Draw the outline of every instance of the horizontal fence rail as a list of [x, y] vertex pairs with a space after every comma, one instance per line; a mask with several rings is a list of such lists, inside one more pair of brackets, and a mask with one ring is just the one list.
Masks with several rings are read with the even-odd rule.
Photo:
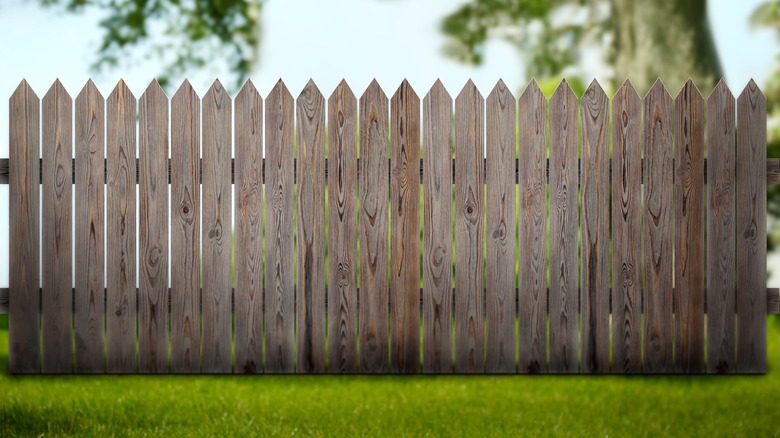
[[217, 80], [202, 98], [186, 80], [170, 100], [154, 80], [137, 101], [123, 81], [105, 98], [90, 80], [74, 101], [58, 80], [41, 100], [24, 80], [10, 98], [10, 158], [0, 160], [0, 184], [10, 184], [10, 289], [0, 289], [0, 312], [10, 314], [10, 370], [15, 373], [760, 373], [766, 372], [766, 314], [780, 312], [780, 292], [766, 286], [766, 188], [780, 182], [780, 160], [766, 157], [766, 99], [752, 80], [736, 99], [722, 80], [705, 100], [690, 80], [673, 99], [659, 80], [642, 99], [627, 80], [610, 100], [595, 80], [579, 99], [564, 80], [548, 100], [534, 81], [516, 98], [500, 81], [485, 99], [470, 80], [454, 99], [438, 80], [422, 99], [405, 80], [389, 99], [375, 80], [358, 98], [344, 81], [326, 98], [311, 80], [296, 99], [281, 81], [263, 98], [250, 80], [233, 99]]

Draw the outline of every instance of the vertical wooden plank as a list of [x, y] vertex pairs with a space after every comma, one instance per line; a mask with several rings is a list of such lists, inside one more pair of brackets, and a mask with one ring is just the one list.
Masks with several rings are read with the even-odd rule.
[[139, 372], [144, 373], [163, 373], [168, 371], [168, 244], [169, 240], [168, 227], [168, 188], [169, 122], [168, 99], [157, 81], [153, 79], [139, 100], [139, 251], [139, 346]]
[[17, 164], [9, 168], [9, 198], [14, 200], [9, 207], [9, 247], [15, 250], [10, 252], [9, 279], [10, 290], [14, 297], [9, 304], [9, 372], [14, 373], [36, 373], [41, 371], [40, 354], [39, 312], [40, 304], [39, 286], [40, 282], [39, 238], [40, 124], [40, 103], [38, 97], [24, 79], [11, 96], [9, 103], [9, 161]]
[[171, 100], [171, 275], [171, 370], [175, 373], [196, 373], [200, 371], [200, 272], [199, 268], [200, 180], [199, 174], [200, 160], [200, 100], [189, 82], [185, 80]]
[[127, 373], [134, 372], [136, 368], [136, 310], [137, 306], [136, 285], [136, 183], [135, 179], [136, 135], [136, 100], [124, 82], [120, 81], [107, 99], [107, 147], [106, 230], [107, 282], [106, 289], [107, 299], [106, 344], [107, 372], [112, 373]]
[[328, 371], [332, 373], [353, 373], [357, 371], [358, 361], [357, 340], [357, 251], [357, 98], [343, 79], [328, 99], [328, 159], [329, 222], [328, 227], [329, 255], [328, 276], [329, 280], [328, 293], [328, 326], [329, 358]]
[[700, 373], [704, 371], [704, 300], [705, 296], [704, 241], [704, 99], [690, 79], [684, 86], [675, 100], [675, 129], [675, 259], [674, 273], [675, 297], [675, 351], [674, 370], [678, 373]]
[[391, 372], [416, 373], [420, 371], [420, 268], [419, 248], [420, 242], [419, 208], [420, 100], [408, 82], [404, 80], [391, 99], [391, 252], [391, 263], [392, 269], [390, 293], [391, 337]]
[[512, 373], [516, 372], [515, 355], [515, 325], [516, 311], [515, 268], [516, 208], [515, 203], [516, 113], [516, 102], [514, 96], [500, 79], [487, 98], [486, 111], [487, 141], [486, 166], [486, 214], [487, 220], [486, 257], [486, 325], [487, 329], [486, 350], [486, 372], [491, 373]]
[[476, 373], [484, 371], [484, 297], [483, 274], [484, 270], [483, 251], [483, 161], [484, 139], [484, 99], [470, 79], [457, 97], [455, 103], [455, 179], [456, 183], [455, 196], [455, 245], [456, 251], [455, 274], [455, 371], [461, 373]]
[[75, 291], [75, 319], [76, 373], [96, 373], [105, 371], [104, 354], [104, 324], [105, 302], [104, 279], [104, 177], [105, 155], [104, 132], [104, 99], [93, 82], [89, 80], [75, 101], [76, 174], [75, 193], [76, 198], [75, 227], [75, 260], [76, 264]]
[[708, 175], [707, 250], [707, 370], [711, 373], [733, 373], [735, 369], [735, 272], [736, 267], [735, 254], [735, 175], [735, 105], [734, 98], [725, 81], [721, 79], [707, 100]]
[[767, 138], [766, 115], [766, 99], [752, 79], [740, 95], [737, 102], [736, 203], [736, 266], [738, 338], [737, 373], [765, 373], [767, 368], [766, 347], [767, 340], [766, 319], [766, 221], [767, 217], [766, 198], [766, 179], [764, 173], [756, 170], [766, 168], [766, 145]]
[[43, 215], [41, 252], [44, 256], [42, 286], [42, 372], [47, 373], [72, 373], [72, 212], [72, 158], [73, 154], [72, 125], [72, 99], [58, 79], [43, 98], [43, 141], [42, 148], [43, 168], [42, 179]]
[[550, 276], [549, 309], [550, 326], [549, 341], [549, 372], [554, 373], [576, 373], [578, 369], [578, 279], [577, 243], [578, 213], [578, 168], [577, 113], [578, 99], [568, 84], [564, 80], [550, 98], [550, 210]]
[[672, 268], [673, 204], [672, 192], [673, 184], [673, 152], [672, 121], [673, 102], [660, 79], [655, 82], [646, 96], [644, 102], [644, 211], [643, 215], [644, 269], [643, 305], [644, 311], [644, 373], [666, 373], [672, 370], [673, 325], [672, 318]]
[[263, 302], [262, 249], [262, 210], [263, 100], [251, 80], [247, 81], [235, 99], [235, 189], [236, 193], [235, 236], [235, 373], [259, 373], [263, 371], [262, 352]]
[[265, 236], [266, 240], [265, 251], [265, 311], [266, 373], [290, 373], [294, 371], [294, 331], [293, 234], [293, 117], [294, 105], [293, 98], [280, 79], [266, 99], [265, 118], [265, 205], [266, 225]]
[[612, 219], [612, 371], [616, 373], [641, 373], [641, 292], [642, 246], [641, 235], [636, 231], [641, 229], [642, 219], [641, 179], [642, 167], [642, 101], [630, 81], [626, 80], [612, 100], [612, 136], [613, 140], [612, 199], [611, 213]]
[[539, 373], [547, 371], [546, 360], [546, 329], [547, 307], [546, 266], [546, 99], [534, 79], [519, 98], [519, 182], [520, 186], [519, 245], [519, 367], [520, 373]]
[[452, 182], [451, 163], [453, 152], [452, 123], [452, 99], [439, 79], [437, 80], [423, 100], [423, 162], [424, 168], [423, 195], [424, 199], [423, 224], [424, 247], [423, 258], [423, 351], [424, 373], [452, 373], [452, 354]]
[[581, 99], [581, 154], [582, 158], [581, 181], [582, 207], [580, 220], [581, 224], [581, 325], [582, 373], [604, 373], [609, 371], [609, 255], [608, 251], [609, 239], [609, 183], [608, 98], [599, 84], [594, 79]]
[[296, 302], [297, 340], [297, 371], [307, 373], [321, 373], [326, 371], [325, 282], [325, 235], [324, 231], [325, 199], [324, 161], [325, 155], [325, 101], [313, 80], [310, 80], [297, 99], [297, 247], [297, 298]]
[[231, 163], [232, 129], [232, 101], [218, 79], [205, 94], [202, 104], [202, 134], [203, 138], [202, 167], [202, 306], [202, 348], [203, 362], [202, 369], [204, 373], [231, 373], [232, 323], [231, 270], [232, 208]]
[[361, 238], [360, 243], [361, 275], [359, 307], [360, 335], [360, 372], [371, 373], [388, 372], [388, 283], [387, 272], [388, 250], [387, 206], [389, 197], [388, 190], [388, 100], [378, 83], [374, 79], [360, 99], [360, 180], [359, 187], [361, 212], [360, 216]]

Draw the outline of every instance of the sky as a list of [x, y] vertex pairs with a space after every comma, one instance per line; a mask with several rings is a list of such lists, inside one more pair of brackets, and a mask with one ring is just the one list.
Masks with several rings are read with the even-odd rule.
[[[421, 97], [438, 77], [453, 96], [471, 79], [485, 96], [501, 77], [512, 91], [525, 88], [521, 65], [514, 48], [499, 39], [486, 44], [484, 63], [478, 67], [462, 65], [444, 57], [441, 50], [445, 39], [439, 29], [441, 19], [456, 8], [462, 1], [420, 0], [266, 0], [262, 13], [263, 37], [260, 68], [250, 76], [264, 96], [281, 77], [296, 96], [311, 77], [327, 96], [342, 78], [346, 78], [354, 93], [359, 96], [374, 77], [390, 96], [403, 80], [407, 78]], [[0, 151], [0, 157], [8, 157], [8, 99], [22, 78], [26, 79], [41, 98], [57, 77], [74, 98], [88, 78], [101, 32], [97, 26], [101, 14], [93, 11], [76, 15], [39, 7], [40, 1], [7, 0], [0, 4], [0, 41], [7, 42], [0, 45]], [[762, 0], [709, 0], [709, 17], [727, 80], [735, 89], [741, 89], [751, 77], [761, 86], [772, 69], [780, 46], [770, 30], [752, 30], [747, 18]], [[140, 96], [156, 72], [157, 65], [139, 61], [137, 66], [122, 72], [106, 74], [93, 78], [106, 97], [121, 76], [136, 95]], [[8, 185], [0, 185], [0, 287], [8, 287]], [[212, 65], [188, 76], [201, 97], [215, 78], [225, 72], [224, 66]], [[770, 269], [775, 273], [769, 284], [780, 285], [780, 255], [770, 255]]]

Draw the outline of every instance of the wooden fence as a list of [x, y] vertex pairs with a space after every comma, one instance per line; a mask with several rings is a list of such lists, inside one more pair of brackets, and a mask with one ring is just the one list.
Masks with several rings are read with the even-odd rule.
[[722, 80], [706, 100], [689, 81], [673, 100], [659, 80], [642, 99], [627, 81], [610, 100], [595, 80], [579, 100], [564, 81], [548, 101], [533, 81], [517, 100], [501, 81], [485, 99], [469, 81], [454, 100], [438, 81], [422, 100], [405, 81], [390, 99], [374, 81], [358, 100], [343, 81], [327, 100], [311, 81], [295, 100], [280, 80], [264, 99], [249, 81], [233, 100], [217, 81], [201, 99], [186, 81], [170, 101], [154, 81], [137, 101], [122, 81], [105, 100], [90, 80], [74, 101], [59, 82], [54, 83], [42, 102], [24, 81], [10, 98], [10, 159], [0, 162], [0, 181], [10, 183], [10, 290], [6, 290], [10, 316], [10, 370], [14, 373], [453, 373], [763, 373], [766, 369], [766, 313], [778, 311], [777, 289], [766, 289], [766, 186], [780, 179], [778, 161], [766, 157], [766, 99], [752, 80], [736, 100]]

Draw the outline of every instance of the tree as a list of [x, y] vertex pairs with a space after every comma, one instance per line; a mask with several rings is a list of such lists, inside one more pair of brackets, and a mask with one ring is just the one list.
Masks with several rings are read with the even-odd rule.
[[478, 64], [482, 61], [484, 45], [489, 38], [501, 38], [513, 44], [524, 61], [527, 76], [543, 80], [563, 76], [583, 76], [589, 73], [582, 70], [583, 51], [593, 49], [601, 55], [603, 64], [611, 68], [611, 86], [616, 86], [626, 78], [630, 78], [639, 91], [647, 90], [657, 77], [661, 77], [671, 92], [678, 90], [690, 76], [703, 92], [710, 90], [723, 74], [707, 18], [706, 0], [675, 0], [667, 1], [633, 0], [606, 0], [598, 1], [576, 0], [471, 0], [446, 17], [442, 24], [442, 30], [448, 37], [445, 53], [461, 61]]
[[223, 61], [239, 83], [244, 81], [258, 61], [258, 49], [260, 38], [260, 0], [219, 0], [213, 1], [189, 0], [40, 0], [43, 5], [53, 7], [60, 6], [71, 12], [78, 12], [90, 8], [99, 10], [106, 15], [99, 24], [103, 31], [102, 39], [93, 68], [98, 71], [107, 67], [115, 67], [131, 61], [140, 53], [147, 58], [157, 60], [161, 66], [158, 79], [164, 85], [174, 77], [182, 77], [187, 72], [205, 65], [207, 61]]

